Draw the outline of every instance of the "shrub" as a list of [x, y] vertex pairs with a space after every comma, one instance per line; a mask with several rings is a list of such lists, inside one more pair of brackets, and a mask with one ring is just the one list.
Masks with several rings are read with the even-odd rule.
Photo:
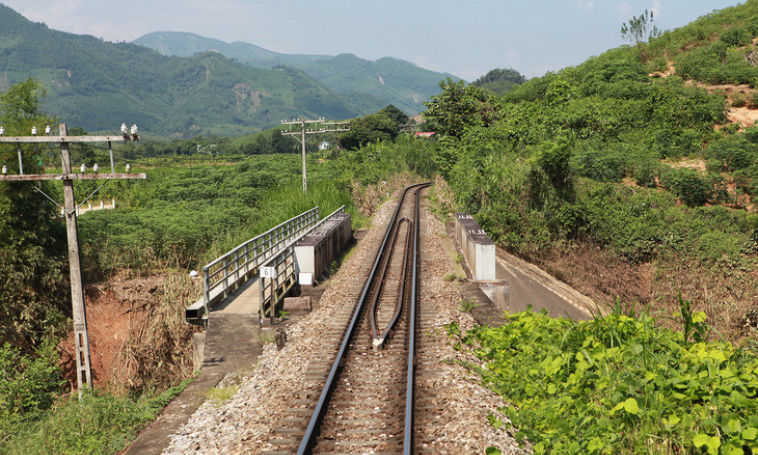
[[[476, 347], [478, 357], [487, 363], [485, 368], [474, 367], [494, 390], [507, 398], [511, 405], [503, 409], [517, 431], [514, 436], [521, 442], [529, 441], [535, 454], [684, 453], [756, 453], [758, 447], [758, 361], [753, 354], [724, 342], [705, 342], [710, 331], [704, 313], [694, 311], [688, 301], [679, 298], [684, 333], [661, 329], [648, 312], [622, 314], [618, 306], [612, 315], [579, 322], [550, 318], [541, 313], [524, 312], [506, 315], [510, 323], [498, 328], [479, 326], [464, 335], [462, 341]], [[452, 336], [460, 336], [460, 328], [453, 324], [447, 329]]]
[[749, 167], [758, 159], [758, 145], [749, 141], [756, 136], [756, 131], [752, 129], [749, 133], [741, 135], [726, 137], [713, 141], [705, 149], [704, 154], [706, 158], [716, 160], [724, 164], [727, 171], [732, 171]]
[[34, 355], [27, 355], [7, 343], [0, 347], [0, 441], [8, 437], [18, 425], [40, 417], [44, 411], [52, 406], [55, 395], [64, 383], [57, 361], [58, 357], [54, 343], [46, 342], [37, 349]]
[[625, 175], [624, 164], [624, 160], [622, 156], [610, 150], [585, 149], [577, 152], [572, 158], [572, 164], [578, 174], [598, 181], [607, 182], [619, 182]]
[[692, 169], [681, 168], [679, 169], [670, 169], [662, 175], [662, 183], [683, 202], [690, 206], [701, 206], [705, 204], [712, 193], [712, 186], [709, 180], [705, 177], [701, 176], [699, 172]]
[[657, 181], [660, 176], [661, 166], [653, 162], [647, 162], [641, 164], [634, 169], [634, 176], [635, 182], [640, 186], [646, 188], [653, 188], [657, 187]]
[[747, 27], [741, 26], [733, 26], [721, 32], [718, 40], [730, 46], [739, 47], [749, 45], [752, 41], [752, 33]]

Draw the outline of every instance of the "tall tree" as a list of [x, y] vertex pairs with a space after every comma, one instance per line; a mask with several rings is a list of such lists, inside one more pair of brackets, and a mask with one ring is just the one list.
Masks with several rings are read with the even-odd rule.
[[515, 69], [498, 69], [500, 68], [492, 70], [472, 83], [472, 85], [479, 87], [487, 83], [502, 81], [506, 81], [516, 85], [523, 84], [527, 79]]
[[[8, 342], [23, 349], [32, 349], [61, 319], [70, 306], [66, 261], [67, 247], [65, 228], [62, 221], [56, 217], [57, 207], [35, 189], [33, 182], [0, 182], [0, 303], [0, 343]], [[37, 81], [30, 79], [12, 87], [5, 93], [0, 95], [0, 122], [8, 135], [30, 135], [32, 125], [42, 129], [55, 121], [39, 112], [40, 98], [45, 93]], [[0, 166], [6, 165], [10, 172], [18, 172], [17, 147], [10, 144], [0, 144]], [[22, 146], [24, 173], [41, 173], [34, 149], [30, 146]]]
[[654, 12], [645, 9], [644, 13], [637, 17], [633, 17], [628, 22], [623, 24], [621, 28], [621, 34], [623, 39], [624, 39], [633, 45], [643, 45], [653, 39], [658, 37], [663, 33], [653, 24], [654, 16]]
[[456, 81], [449, 78], [439, 83], [443, 92], [433, 97], [431, 101], [424, 103], [428, 110], [423, 114], [427, 124], [427, 128], [440, 134], [460, 138], [466, 127], [475, 125], [490, 126], [496, 119], [496, 102], [492, 94], [472, 85], [467, 85], [462, 81]]

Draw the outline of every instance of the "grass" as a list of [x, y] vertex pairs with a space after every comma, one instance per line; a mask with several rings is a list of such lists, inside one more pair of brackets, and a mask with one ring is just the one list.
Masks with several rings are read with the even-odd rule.
[[207, 392], [207, 398], [214, 407], [220, 407], [224, 403], [236, 395], [239, 390], [239, 384], [233, 384], [223, 387], [219, 387], [211, 389]]
[[462, 298], [460, 302], [460, 310], [465, 313], [469, 313], [473, 311], [474, 309], [478, 307], [476, 300], [472, 299], [468, 299]]
[[106, 393], [86, 394], [81, 401], [71, 396], [60, 399], [44, 417], [37, 421], [31, 422], [18, 429], [12, 437], [0, 443], [0, 455], [92, 454], [114, 454], [124, 449], [147, 423], [152, 421], [168, 403], [189, 385], [193, 379], [189, 379], [159, 395], [151, 396], [145, 393], [142, 397], [117, 396]]

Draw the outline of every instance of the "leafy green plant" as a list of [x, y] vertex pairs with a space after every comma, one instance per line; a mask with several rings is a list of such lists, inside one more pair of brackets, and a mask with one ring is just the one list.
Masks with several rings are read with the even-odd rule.
[[[668, 453], [754, 453], [758, 448], [758, 360], [754, 355], [729, 343], [705, 341], [709, 329], [702, 313], [693, 313], [688, 303], [682, 298], [682, 316], [687, 329], [686, 335], [657, 327], [656, 320], [646, 311], [629, 316], [618, 313], [581, 322], [549, 318], [543, 313], [524, 312], [507, 315], [510, 323], [499, 328], [477, 327], [463, 336], [463, 341], [476, 347], [476, 353], [488, 364], [482, 372], [484, 380], [512, 403], [503, 410], [519, 432], [515, 435], [521, 442], [530, 441], [535, 454]], [[455, 336], [456, 331], [451, 327], [448, 332]]]
[[57, 364], [57, 353], [54, 343], [46, 342], [36, 349], [33, 355], [24, 354], [20, 349], [14, 348], [8, 343], [0, 346], [0, 440], [7, 438], [19, 424], [37, 419], [48, 409], [53, 405], [56, 396], [64, 382], [60, 369]]
[[462, 298], [460, 302], [460, 310], [465, 313], [469, 313], [473, 311], [474, 309], [478, 307], [478, 304], [475, 299], [467, 298]]

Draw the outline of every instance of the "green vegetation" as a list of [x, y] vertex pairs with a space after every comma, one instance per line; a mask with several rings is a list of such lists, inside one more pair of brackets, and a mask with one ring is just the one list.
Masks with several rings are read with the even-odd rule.
[[[705, 312], [692, 313], [689, 302], [680, 298], [684, 332], [660, 329], [658, 321], [647, 311], [625, 315], [617, 308], [611, 315], [582, 322], [549, 318], [543, 313], [526, 312], [507, 315], [509, 323], [500, 328], [478, 327], [465, 334], [461, 340], [475, 347], [475, 351], [487, 366], [478, 370], [489, 385], [511, 403], [503, 410], [517, 430], [516, 437], [521, 442], [529, 441], [535, 454], [685, 453], [744, 454], [758, 452], [758, 360], [755, 349], [738, 348], [728, 342], [705, 342], [710, 328], [705, 322]], [[461, 336], [459, 328], [454, 324], [448, 328], [452, 335]], [[504, 422], [497, 420], [492, 423], [501, 427]]]
[[4, 25], [0, 33], [0, 71], [5, 75], [0, 90], [5, 90], [33, 74], [47, 90], [48, 95], [43, 105], [45, 112], [64, 114], [70, 127], [81, 127], [89, 131], [117, 131], [122, 122], [140, 125], [142, 133], [190, 136], [201, 134], [235, 135], [266, 129], [278, 124], [283, 118], [306, 117], [348, 118], [375, 111], [381, 104], [367, 103], [372, 109], [365, 109], [366, 104], [359, 95], [343, 96], [335, 93], [300, 70], [290, 68], [260, 69], [235, 62], [216, 52], [207, 52], [185, 58], [163, 56], [156, 52], [137, 45], [104, 42], [93, 37], [73, 35], [48, 29], [44, 24], [32, 23], [6, 6], [0, 6], [0, 19]]
[[106, 454], [117, 453], [129, 445], [142, 428], [156, 417], [169, 402], [183, 390], [192, 380], [186, 380], [160, 394], [147, 393], [139, 397], [118, 397], [108, 394], [86, 394], [81, 402], [73, 397], [61, 398], [52, 410], [42, 418], [16, 430], [11, 439], [6, 439], [11, 435], [3, 434], [3, 441], [0, 445], [0, 453], [10, 455], [84, 454]]
[[395, 139], [400, 132], [400, 126], [409, 122], [408, 116], [394, 106], [390, 105], [374, 114], [352, 120], [348, 125], [349, 131], [343, 133], [340, 137], [339, 142], [344, 148], [353, 150], [373, 142], [386, 141], [391, 141]]
[[[751, 276], [756, 270], [758, 247], [758, 215], [746, 208], [756, 203], [757, 149], [754, 128], [718, 127], [727, 123], [724, 94], [713, 93], [674, 77], [651, 77], [637, 47], [622, 47], [591, 59], [581, 65], [527, 81], [498, 98], [476, 87], [448, 81], [442, 84], [443, 92], [427, 103], [427, 128], [440, 134], [438, 149], [432, 152], [434, 163], [456, 196], [457, 209], [469, 211], [496, 242], [515, 253], [542, 265], [576, 286], [590, 286], [592, 297], [606, 303], [616, 297], [675, 310], [679, 290], [697, 304], [711, 307], [715, 327], [732, 340], [744, 336], [740, 320], [749, 311], [758, 288]], [[610, 278], [612, 269], [623, 268], [637, 274], [631, 279], [605, 278], [605, 267]], [[749, 2], [741, 8], [758, 16], [758, 2]], [[706, 291], [697, 276], [712, 278]], [[667, 34], [646, 44], [652, 50]]]
[[489, 72], [472, 83], [473, 86], [480, 87], [488, 90], [498, 96], [502, 96], [510, 90], [519, 85], [524, 83], [527, 79], [516, 70], [514, 69], [494, 69]]
[[758, 5], [755, 0], [750, 0], [740, 5], [719, 10], [700, 18], [688, 26], [675, 30], [666, 32], [649, 42], [639, 55], [651, 70], [663, 71], [672, 65], [677, 75], [683, 78], [711, 84], [749, 84], [754, 88], [758, 71], [755, 66], [755, 45], [752, 40], [758, 35], [758, 20], [756, 16]]
[[[62, 221], [55, 216], [55, 207], [34, 189], [35, 184], [28, 182], [9, 182], [0, 185], [0, 273], [3, 277], [0, 281], [0, 344], [8, 343], [25, 353], [31, 353], [45, 338], [55, 335], [59, 324], [63, 319], [69, 305], [67, 254], [65, 229]], [[0, 125], [5, 125], [7, 135], [26, 135], [33, 125], [42, 125], [52, 121], [39, 112], [40, 97], [43, 93], [38, 83], [31, 79], [13, 87], [0, 96]], [[17, 148], [12, 144], [1, 144], [0, 149], [0, 167], [7, 166], [10, 173], [18, 173]], [[25, 147], [23, 151], [26, 173], [40, 172], [33, 149]], [[53, 184], [43, 184], [41, 188], [49, 194]]]

